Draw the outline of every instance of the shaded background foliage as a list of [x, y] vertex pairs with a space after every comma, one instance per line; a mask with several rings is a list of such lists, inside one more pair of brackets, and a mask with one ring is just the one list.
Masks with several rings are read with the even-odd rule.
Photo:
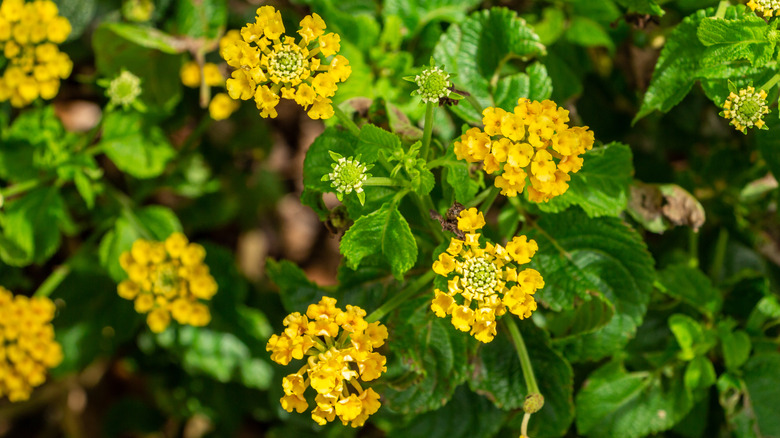
[[[226, 121], [213, 123], [198, 103], [198, 92], [182, 88], [178, 68], [210, 40], [253, 19], [256, 4], [241, 1], [159, 0], [143, 24], [127, 20], [143, 1], [58, 0], [60, 10], [74, 26], [64, 49], [76, 65], [54, 102], [17, 111], [0, 104], [0, 177], [3, 187], [35, 181], [21, 196], [8, 196], [0, 218], [0, 277], [4, 286], [24, 294], [49, 286], [60, 311], [53, 322], [66, 359], [28, 403], [0, 403], [0, 436], [186, 436], [422, 436], [433, 437], [518, 436], [526, 390], [518, 359], [505, 332], [483, 347], [430, 313], [428, 295], [407, 302], [384, 320], [390, 329], [388, 372], [376, 385], [384, 405], [363, 430], [315, 425], [306, 415], [288, 414], [278, 405], [284, 369], [270, 362], [264, 344], [286, 313], [300, 310], [324, 294], [372, 311], [401, 288], [393, 278], [427, 272], [435, 242], [418, 237], [424, 219], [406, 204], [363, 220], [408, 220], [410, 226], [383, 255], [370, 252], [377, 242], [345, 237], [347, 259], [341, 263], [338, 234], [359, 217], [378, 209], [394, 193], [383, 187], [367, 187], [367, 205], [346, 199], [346, 213], [332, 211], [335, 201], [320, 178], [329, 167], [328, 149], [345, 155], [403, 148], [420, 137], [423, 108], [409, 95], [413, 86], [400, 80], [433, 56], [481, 106], [513, 107], [517, 97], [550, 98], [570, 110], [573, 122], [590, 126], [603, 145], [590, 152], [566, 195], [536, 206], [521, 198], [499, 200], [488, 218], [495, 241], [522, 232], [537, 240], [540, 249], [533, 261], [548, 285], [537, 295], [543, 309], [521, 325], [546, 405], [531, 421], [532, 437], [583, 436], [780, 437], [776, 401], [780, 395], [780, 304], [777, 297], [780, 260], [777, 175], [780, 170], [780, 127], [776, 104], [766, 120], [771, 130], [740, 135], [717, 116], [730, 80], [742, 85], [763, 83], [777, 71], [775, 41], [725, 43], [723, 36], [767, 25], [740, 6], [729, 7], [725, 16], [735, 27], [719, 28], [708, 20], [719, 2], [704, 0], [503, 1], [321, 0], [277, 2], [290, 29], [309, 11], [317, 12], [342, 39], [342, 52], [354, 70], [334, 99], [384, 130], [365, 128], [349, 142], [332, 125], [311, 121], [294, 105], [279, 104], [279, 118], [263, 121], [249, 103]], [[146, 331], [141, 317], [114, 292], [122, 274], [117, 258], [142, 231], [160, 239], [179, 229], [207, 246], [207, 261], [220, 288], [212, 303], [213, 322], [206, 328], [174, 327], [157, 336]], [[442, 212], [455, 200], [468, 203], [485, 184], [449, 151], [433, 171], [446, 182], [434, 188]], [[145, 113], [108, 111], [96, 128], [105, 99], [96, 79], [117, 75], [124, 68], [143, 79]], [[435, 136], [446, 143], [481, 116], [470, 105], [462, 104], [436, 113]], [[425, 188], [428, 169], [419, 168], [417, 186]], [[205, 59], [219, 63], [218, 53], [209, 50]]]

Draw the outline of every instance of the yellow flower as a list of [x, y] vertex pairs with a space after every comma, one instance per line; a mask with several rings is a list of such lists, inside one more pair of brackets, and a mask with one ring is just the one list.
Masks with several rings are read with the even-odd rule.
[[180, 77], [183, 85], [188, 87], [195, 88], [199, 87], [201, 82], [201, 74], [200, 69], [196, 61], [190, 61], [185, 63], [182, 67], [180, 71]]
[[[33, 388], [40, 385], [45, 381], [47, 369], [55, 367], [61, 363], [63, 356], [61, 346], [54, 340], [54, 330], [51, 323], [56, 309], [54, 303], [48, 298], [16, 296], [0, 285], [0, 398], [7, 397], [11, 402], [28, 400]], [[0, 12], [6, 11], [0, 5]]]
[[757, 11], [763, 14], [764, 17], [768, 18], [774, 15], [780, 16], [780, 4], [775, 0], [751, 0], [746, 4], [753, 11]]
[[594, 141], [593, 133], [586, 127], [568, 127], [568, 111], [547, 100], [539, 102], [521, 98], [512, 113], [499, 108], [488, 108], [483, 111], [484, 131], [478, 128], [471, 128], [454, 143], [454, 151], [457, 157], [471, 163], [483, 161], [485, 173], [497, 175], [494, 182], [504, 196], [515, 196], [526, 189], [527, 182], [531, 183], [527, 190], [530, 200], [537, 202], [546, 202], [556, 196], [565, 193], [568, 188], [569, 174], [579, 171], [582, 165], [581, 155], [592, 148]]
[[364, 318], [366, 313], [361, 307], [346, 305], [346, 312], [337, 307], [335, 298], [323, 297], [320, 302], [309, 306], [305, 315], [296, 312], [289, 315], [282, 321], [286, 329], [279, 335], [273, 334], [265, 348], [271, 352], [271, 360], [286, 366], [293, 359], [308, 357], [307, 362], [298, 372], [284, 377], [282, 384], [285, 394], [280, 400], [282, 407], [289, 412], [295, 411], [302, 413], [309, 407], [303, 392], [310, 386], [316, 393], [315, 400], [316, 406], [310, 415], [318, 424], [324, 424], [338, 417], [344, 424], [359, 427], [363, 425], [369, 416], [380, 408], [379, 395], [370, 388], [364, 389], [360, 381], [366, 382], [378, 378], [386, 369], [386, 357], [372, 350], [383, 345], [388, 335], [386, 328], [378, 322], [368, 323]]
[[200, 300], [210, 300], [217, 291], [218, 285], [210, 274], [208, 266], [202, 263], [206, 253], [202, 246], [189, 242], [183, 233], [172, 233], [163, 243], [141, 239], [136, 240], [129, 251], [120, 255], [120, 265], [128, 273], [129, 279], [121, 282], [117, 288], [119, 296], [128, 300], [133, 300], [135, 310], [140, 313], [147, 313], [147, 323], [152, 331], [158, 333], [164, 331], [170, 323], [171, 318], [181, 324], [204, 326], [210, 322], [210, 313], [207, 306]]
[[767, 94], [763, 89], [756, 92], [753, 86], [749, 86], [736, 92], [731, 92], [723, 106], [723, 110], [720, 115], [730, 120], [730, 124], [745, 135], [748, 128], [756, 127], [759, 129], [767, 129], [762, 116], [769, 113], [769, 109], [766, 102]]
[[434, 272], [448, 279], [447, 291], [435, 290], [431, 308], [438, 317], [451, 317], [451, 322], [456, 329], [467, 332], [483, 343], [491, 342], [496, 333], [496, 317], [503, 315], [508, 310], [522, 319], [528, 318], [537, 307], [534, 293], [545, 285], [540, 273], [533, 269], [526, 269], [518, 273], [518, 266], [528, 263], [538, 249], [536, 242], [523, 236], [516, 236], [505, 247], [489, 242], [483, 245], [479, 242], [480, 234], [476, 233], [485, 223], [482, 213], [473, 208], [461, 212], [458, 219], [458, 228], [467, 233], [465, 241], [453, 238], [447, 250], [441, 254], [433, 266]]
[[28, 105], [39, 97], [46, 99], [52, 99], [59, 91], [60, 80], [68, 77], [72, 69], [72, 63], [69, 57], [58, 50], [57, 45], [65, 41], [71, 31], [71, 26], [67, 19], [58, 15], [58, 8], [51, 0], [37, 0], [26, 3], [22, 0], [4, 0], [0, 6], [0, 47], [8, 61], [5, 70], [0, 78], [0, 102], [9, 100], [14, 107], [22, 107]]
[[223, 120], [228, 118], [234, 112], [238, 109], [240, 105], [238, 101], [231, 99], [229, 95], [225, 93], [217, 93], [212, 99], [209, 105], [209, 112], [211, 117], [215, 120]]
[[[226, 87], [232, 98], [246, 100], [253, 97], [262, 117], [277, 117], [276, 107], [281, 97], [292, 100], [307, 110], [310, 117], [326, 119], [334, 115], [331, 98], [337, 90], [337, 84], [346, 80], [352, 71], [346, 58], [337, 54], [340, 49], [340, 36], [333, 33], [323, 33], [326, 26], [320, 15], [312, 14], [301, 19], [299, 31], [300, 41], [296, 43], [295, 38], [284, 35], [285, 30], [280, 13], [273, 6], [262, 6], [257, 11], [255, 22], [247, 24], [240, 32], [240, 38], [236, 38], [236, 34], [230, 34], [220, 41], [220, 53], [229, 65], [236, 69], [226, 83]], [[330, 64], [324, 63], [331, 57]]]

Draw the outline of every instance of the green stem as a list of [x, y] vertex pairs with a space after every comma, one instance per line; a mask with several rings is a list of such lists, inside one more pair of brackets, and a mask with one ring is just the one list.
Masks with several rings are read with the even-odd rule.
[[417, 207], [422, 217], [423, 222], [425, 222], [431, 233], [438, 243], [442, 243], [444, 241], [444, 237], [440, 228], [434, 220], [430, 216], [429, 210], [435, 210], [435, 209], [429, 195], [425, 197], [420, 197], [417, 193], [412, 193], [412, 200]]
[[0, 189], [0, 196], [6, 198], [14, 196], [25, 192], [35, 188], [40, 185], [41, 185], [42, 181], [38, 179], [34, 179], [15, 184], [4, 189]]
[[718, 6], [715, 16], [716, 19], [720, 19], [724, 18], [727, 9], [730, 4], [730, 0], [721, 0]]
[[390, 299], [366, 317], [366, 321], [370, 323], [381, 319], [408, 299], [432, 282], [435, 274], [432, 270], [428, 270], [426, 273], [410, 283], [402, 290], [396, 294]]
[[490, 196], [492, 191], [494, 187], [489, 187], [484, 190], [478, 194], [470, 201], [464, 206], [467, 208], [471, 208], [481, 204]]
[[540, 394], [528, 353], [521, 334], [512, 316], [507, 315], [507, 317], [502, 318], [509, 331], [516, 348], [520, 361], [523, 374], [529, 394]]
[[70, 265], [65, 264], [56, 268], [37, 289], [33, 295], [37, 297], [48, 297], [64, 280], [69, 274], [71, 270]]
[[396, 179], [387, 177], [369, 177], [363, 183], [364, 186], [377, 186], [400, 187], [404, 187], [407, 185], [402, 181]]
[[336, 105], [333, 105], [334, 113], [345, 127], [352, 133], [356, 136], [359, 136], [360, 130], [353, 120], [342, 111], [341, 108]]
[[427, 162], [429, 153], [432, 135], [434, 112], [435, 107], [433, 102], [427, 102], [426, 105], [426, 111], [425, 115], [424, 128], [421, 152], [420, 153], [420, 157]]
[[722, 227], [719, 232], [716, 242], [713, 260], [710, 268], [709, 275], [714, 282], [718, 282], [721, 275], [725, 259], [727, 248], [728, 246], [729, 234], [726, 228]]
[[481, 203], [480, 210], [485, 214], [487, 214], [490, 208], [500, 192], [500, 188], [495, 186], [491, 186], [490, 191], [487, 196], [485, 200]]
[[690, 258], [689, 263], [690, 267], [695, 268], [699, 267], [699, 258], [698, 254], [699, 238], [699, 234], [691, 229], [689, 231], [689, 250]]
[[476, 99], [474, 96], [470, 95], [469, 96], [465, 96], [465, 100], [476, 110], [478, 114], [482, 115], [483, 109], [481, 105]]
[[780, 80], [780, 73], [777, 73], [765, 83], [761, 86], [758, 88], [760, 89], [768, 92], [771, 88], [775, 86]]

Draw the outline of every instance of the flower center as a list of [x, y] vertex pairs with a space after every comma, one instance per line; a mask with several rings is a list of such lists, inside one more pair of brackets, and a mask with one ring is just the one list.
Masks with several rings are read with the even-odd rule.
[[157, 267], [154, 274], [153, 285], [153, 289], [155, 293], [166, 295], [177, 290], [180, 281], [176, 267], [169, 263], [167, 263]]
[[465, 261], [463, 265], [463, 274], [462, 283], [465, 289], [474, 294], [477, 299], [481, 300], [486, 296], [494, 293], [498, 282], [498, 273], [495, 265], [483, 257], [474, 257]]
[[365, 174], [366, 166], [358, 161], [353, 159], [347, 159], [341, 158], [330, 176], [330, 177], [337, 189], [342, 192], [349, 193], [353, 190], [359, 193], [363, 183], [367, 178]]
[[449, 74], [437, 67], [432, 67], [424, 71], [415, 77], [415, 81], [419, 87], [418, 91], [424, 102], [434, 102], [443, 97], [449, 96], [451, 90], [448, 88], [452, 85], [449, 80]]
[[307, 61], [298, 46], [290, 45], [284, 45], [272, 53], [269, 59], [268, 69], [270, 74], [279, 77], [282, 82], [290, 82], [301, 77], [306, 68]]

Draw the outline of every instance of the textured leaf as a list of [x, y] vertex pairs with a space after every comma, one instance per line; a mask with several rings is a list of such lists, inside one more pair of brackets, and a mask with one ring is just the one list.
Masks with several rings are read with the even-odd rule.
[[[545, 48], [539, 41], [538, 37], [523, 19], [519, 18], [516, 13], [504, 8], [495, 8], [472, 13], [468, 19], [457, 25], [450, 26], [437, 44], [433, 56], [437, 62], [442, 63], [446, 71], [458, 75], [453, 81], [457, 87], [468, 91], [482, 107], [499, 106], [494, 95], [499, 86], [509, 90], [510, 85], [501, 82], [517, 80], [510, 77], [502, 77], [504, 67], [508, 60], [515, 58], [526, 60], [545, 54]], [[479, 122], [482, 117], [471, 105], [451, 106], [451, 110], [461, 117], [472, 122]], [[518, 98], [529, 96], [515, 95], [511, 106], [503, 109], [511, 110]]]
[[322, 298], [326, 293], [323, 289], [308, 279], [305, 274], [298, 266], [287, 260], [277, 261], [268, 258], [266, 267], [266, 271], [269, 278], [279, 289], [282, 303], [288, 313], [297, 312], [305, 312], [306, 307]]
[[340, 246], [340, 253], [345, 256], [347, 266], [353, 269], [357, 269], [365, 257], [381, 254], [389, 264], [394, 276], [400, 280], [405, 272], [413, 266], [417, 258], [417, 245], [407, 222], [394, 205], [387, 203], [378, 210], [365, 216], [360, 217], [345, 233]]
[[665, 12], [657, 3], [655, 0], [616, 0], [616, 3], [628, 9], [628, 11], [640, 14], [647, 14], [659, 16], [663, 16]]
[[579, 434], [603, 438], [636, 438], [669, 429], [687, 414], [695, 403], [692, 394], [686, 389], [679, 371], [668, 380], [660, 375], [643, 372], [628, 373], [619, 362], [612, 362], [603, 366], [591, 374], [576, 397], [577, 418], [576, 423]]
[[659, 282], [665, 287], [661, 291], [668, 295], [682, 300], [700, 311], [710, 317], [719, 312], [722, 305], [722, 299], [720, 291], [713, 286], [711, 280], [703, 273], [699, 269], [690, 267], [684, 264], [678, 264], [669, 266], [658, 273]]
[[757, 355], [751, 358], [744, 367], [744, 381], [758, 428], [762, 437], [780, 437], [780, 418], [777, 414], [777, 405], [780, 395], [780, 354], [774, 353]]
[[581, 302], [572, 310], [564, 310], [546, 315], [547, 327], [557, 340], [567, 337], [578, 336], [584, 334], [590, 333], [603, 327], [610, 322], [615, 312], [614, 305], [601, 295], [596, 293], [590, 300]]
[[[561, 436], [567, 431], [574, 417], [573, 394], [573, 373], [570, 365], [561, 355], [550, 347], [548, 335], [529, 321], [520, 321], [519, 326], [530, 357], [535, 376], [544, 399], [544, 405], [541, 411], [535, 414], [529, 426], [530, 436], [538, 437]], [[516, 349], [507, 333], [502, 330], [492, 342], [481, 346], [473, 374], [469, 382], [473, 390], [486, 396], [501, 409], [521, 409], [528, 392], [522, 372]]]
[[444, 158], [447, 160], [444, 166], [447, 170], [446, 177], [446, 181], [452, 188], [455, 195], [455, 200], [464, 204], [470, 201], [476, 194], [479, 189], [479, 184], [472, 178], [469, 165], [466, 161], [457, 159], [452, 148], [448, 148]]
[[378, 160], [381, 150], [386, 158], [392, 157], [394, 153], [404, 154], [399, 137], [383, 129], [373, 125], [365, 124], [361, 129], [356, 151], [363, 161], [372, 163]]
[[696, 36], [696, 31], [699, 24], [706, 17], [706, 13], [703, 9], [685, 18], [666, 39], [666, 43], [655, 66], [651, 82], [644, 96], [640, 110], [634, 118], [634, 122], [656, 110], [667, 112], [684, 98], [693, 86], [702, 55], [705, 49]]
[[526, 97], [530, 99], [540, 101], [549, 98], [552, 92], [552, 81], [548, 76], [546, 67], [542, 64], [538, 62], [534, 62], [527, 68], [525, 73], [516, 73], [505, 77], [497, 83], [494, 94], [495, 106], [510, 109], [516, 106], [519, 97]]
[[[424, 437], [429, 438], [489, 438], [494, 436], [500, 428], [507, 413], [500, 410], [483, 397], [469, 391], [462, 385], [456, 390], [454, 395], [444, 407], [435, 411], [427, 412], [412, 419], [409, 424], [399, 428], [392, 429], [387, 436], [391, 438]], [[458, 421], [453, 421], [456, 417]]]
[[769, 61], [774, 53], [775, 43], [767, 38], [767, 33], [770, 29], [769, 25], [761, 18], [753, 14], [749, 14], [735, 20], [709, 18], [702, 20], [697, 29], [697, 35], [701, 43], [707, 47], [702, 61], [702, 65], [719, 65], [736, 60], [745, 59], [754, 65], [762, 65]]
[[175, 22], [175, 29], [177, 34], [185, 35], [196, 38], [205, 38], [209, 39], [214, 38], [219, 35], [226, 25], [227, 19], [227, 5], [225, 0], [182, 0], [177, 3]]
[[421, 413], [441, 408], [453, 395], [457, 387], [466, 380], [468, 368], [467, 342], [470, 338], [468, 334], [456, 330], [447, 319], [436, 317], [430, 309], [430, 295], [416, 300], [409, 301], [400, 307], [396, 315], [387, 322], [388, 328], [393, 334], [393, 341], [388, 343], [392, 354], [388, 356], [388, 371], [384, 376], [388, 386], [382, 392], [387, 408], [400, 413]]
[[429, 23], [441, 21], [446, 21], [456, 23], [463, 21], [468, 10], [480, 4], [480, 0], [431, 0], [423, 2], [412, 0], [383, 0], [382, 16], [387, 17], [393, 15], [400, 17], [404, 25], [409, 31], [407, 38], [416, 35], [425, 26]]
[[618, 216], [625, 210], [628, 201], [629, 187], [632, 181], [634, 170], [632, 162], [632, 153], [630, 147], [621, 143], [612, 143], [589, 151], [583, 156], [584, 160], [583, 167], [579, 172], [571, 175], [570, 187], [564, 194], [554, 198], [548, 202], [537, 204], [540, 210], [547, 212], [560, 212], [573, 205], [579, 205], [590, 217], [607, 216]]
[[146, 122], [142, 114], [135, 112], [110, 112], [105, 117], [103, 124], [103, 134], [101, 139], [100, 146], [106, 154], [119, 169], [137, 178], [151, 178], [159, 175], [164, 171], [167, 164], [175, 155], [175, 151], [166, 138], [162, 129], [157, 126], [150, 126], [150, 122]]
[[174, 37], [154, 28], [138, 25], [126, 23], [103, 23], [99, 29], [111, 31], [117, 35], [138, 45], [146, 48], [158, 50], [165, 53], [172, 54], [180, 53], [187, 48], [178, 42]]
[[615, 315], [606, 326], [593, 333], [558, 343], [570, 360], [598, 359], [622, 348], [642, 321], [647, 305], [654, 278], [653, 260], [640, 236], [623, 222], [615, 218], [590, 219], [578, 209], [571, 209], [563, 213], [543, 216], [529, 235], [537, 241], [539, 248], [531, 265], [541, 273], [545, 281], [545, 287], [536, 293], [537, 300], [554, 310], [572, 309], [577, 299], [592, 299], [588, 291], [598, 292], [615, 306]]
[[24, 266], [34, 263], [41, 263], [51, 257], [60, 246], [61, 238], [60, 226], [70, 220], [63, 200], [57, 187], [52, 186], [34, 189], [13, 200], [6, 203], [4, 210], [3, 232], [4, 236], [4, 250], [0, 252], [4, 262], [13, 266]]

